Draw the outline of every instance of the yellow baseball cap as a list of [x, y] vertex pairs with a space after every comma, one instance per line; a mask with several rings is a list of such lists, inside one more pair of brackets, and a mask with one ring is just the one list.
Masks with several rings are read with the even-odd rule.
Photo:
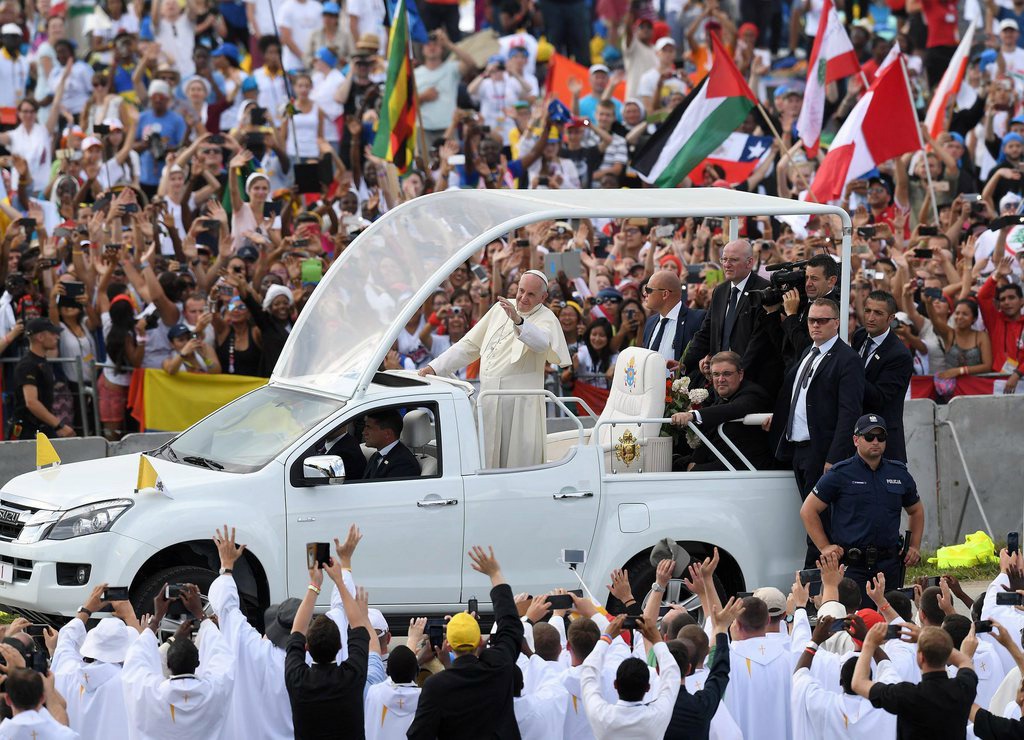
[[447, 639], [450, 646], [455, 650], [476, 648], [479, 644], [481, 636], [480, 626], [476, 619], [468, 613], [462, 612], [453, 616], [447, 626]]

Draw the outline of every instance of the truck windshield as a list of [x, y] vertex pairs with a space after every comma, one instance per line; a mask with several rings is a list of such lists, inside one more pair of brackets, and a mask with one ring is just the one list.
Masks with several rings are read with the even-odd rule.
[[341, 407], [342, 401], [269, 385], [248, 394], [225, 406], [176, 437], [163, 451], [168, 459], [230, 472], [250, 472], [260, 469], [318, 423]]

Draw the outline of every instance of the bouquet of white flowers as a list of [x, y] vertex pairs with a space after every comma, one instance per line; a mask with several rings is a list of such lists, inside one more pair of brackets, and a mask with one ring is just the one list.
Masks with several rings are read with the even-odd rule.
[[[702, 388], [690, 389], [690, 378], [685, 376], [679, 378], [674, 375], [668, 382], [665, 416], [670, 417], [676, 413], [690, 411], [697, 409], [710, 397], [707, 390]], [[699, 438], [689, 427], [681, 427], [670, 424], [664, 424], [662, 428], [662, 436], [670, 436], [675, 437], [685, 433], [686, 443], [692, 450], [700, 446], [701, 442]]]

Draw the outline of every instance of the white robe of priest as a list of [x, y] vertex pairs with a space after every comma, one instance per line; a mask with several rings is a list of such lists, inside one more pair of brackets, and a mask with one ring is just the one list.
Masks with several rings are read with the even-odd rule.
[[128, 737], [141, 740], [176, 740], [186, 737], [220, 738], [227, 715], [226, 708], [233, 685], [233, 657], [217, 626], [211, 620], [204, 620], [197, 635], [203, 659], [195, 676], [175, 676], [165, 680], [162, 672], [156, 636], [151, 629], [145, 629], [129, 650], [125, 661], [122, 679], [130, 723]]
[[[71, 729], [60, 724], [51, 716], [44, 706], [42, 709], [22, 712], [13, 718], [5, 720], [0, 724], [0, 740], [74, 740], [82, 736]], [[108, 737], [112, 735], [109, 731], [105, 734], [96, 737]]]
[[81, 735], [87, 738], [108, 736], [113, 728], [127, 727], [128, 719], [121, 679], [122, 665], [97, 661], [88, 663], [83, 660], [80, 653], [81, 646], [86, 636], [86, 628], [81, 619], [76, 618], [71, 620], [60, 629], [51, 664], [56, 689], [66, 700], [69, 725]]
[[404, 739], [415, 715], [421, 690], [415, 683], [397, 684], [389, 679], [369, 687], [366, 693], [364, 705], [364, 728], [366, 740], [399, 740]]
[[[568, 348], [556, 316], [541, 303], [522, 315], [524, 323], [517, 327], [498, 303], [460, 340], [429, 364], [438, 376], [447, 376], [480, 358], [480, 390], [543, 390], [545, 362], [566, 366], [570, 361]], [[545, 398], [540, 395], [519, 395], [504, 397], [487, 397], [482, 399], [485, 447], [485, 464], [487, 468], [511, 468], [538, 465], [544, 461], [545, 425]]]
[[[234, 577], [228, 573], [215, 579], [209, 590], [209, 601], [218, 618], [221, 635], [233, 655], [235, 683], [226, 711], [225, 736], [241, 738], [250, 733], [253, 727], [258, 727], [260, 736], [269, 740], [289, 740], [294, 737], [291, 708], [284, 679], [285, 651], [261, 635], [248, 621], [240, 609], [240, 599]], [[201, 647], [205, 650], [208, 646], [204, 643]]]
[[[881, 740], [885, 738], [894, 738], [896, 734], [896, 716], [872, 706], [869, 700], [859, 696], [842, 693], [836, 693], [818, 682], [807, 668], [800, 668], [793, 676], [793, 740], [841, 740], [850, 739]], [[900, 677], [892, 663], [887, 660], [879, 663], [875, 669], [873, 681], [886, 683], [900, 683]]]
[[730, 646], [730, 678], [724, 701], [730, 713], [740, 728], [745, 738], [755, 738], [766, 740], [789, 740], [791, 736], [791, 684], [792, 660], [788, 647], [778, 640], [763, 636], [733, 641]]

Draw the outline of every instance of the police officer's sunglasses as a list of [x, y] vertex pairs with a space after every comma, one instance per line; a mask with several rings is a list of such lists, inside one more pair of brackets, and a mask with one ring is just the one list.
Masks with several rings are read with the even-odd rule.
[[867, 442], [873, 442], [878, 441], [885, 442], [887, 437], [886, 432], [868, 432], [860, 436]]

